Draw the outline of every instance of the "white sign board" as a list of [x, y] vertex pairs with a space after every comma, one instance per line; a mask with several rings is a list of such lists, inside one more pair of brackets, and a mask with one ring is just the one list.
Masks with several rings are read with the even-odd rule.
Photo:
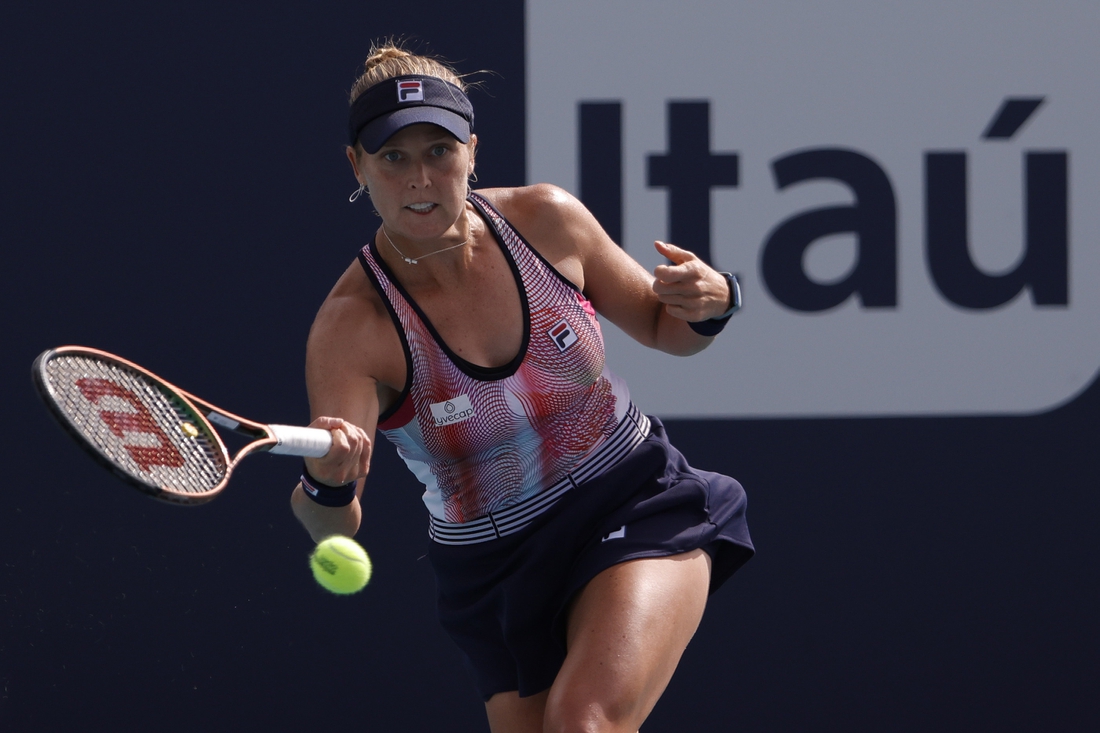
[[[661, 262], [651, 243], [676, 231], [708, 233], [710, 262], [741, 275], [746, 305], [707, 352], [685, 359], [648, 351], [605, 323], [610, 367], [626, 379], [641, 409], [670, 417], [739, 417], [1034, 413], [1065, 403], [1092, 382], [1100, 366], [1100, 99], [1100, 2], [832, 0], [781, 2], [527, 0], [527, 137], [529, 182], [552, 182], [604, 207], [621, 200], [621, 244], [649, 270]], [[621, 132], [621, 186], [581, 187], [582, 176], [615, 181], [597, 150], [614, 142], [607, 120]], [[584, 111], [617, 112], [600, 124], [581, 123]]]

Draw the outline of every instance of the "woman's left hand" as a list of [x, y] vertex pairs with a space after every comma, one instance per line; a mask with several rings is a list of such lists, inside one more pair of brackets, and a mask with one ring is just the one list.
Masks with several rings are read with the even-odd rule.
[[655, 241], [655, 249], [671, 261], [672, 265], [659, 265], [654, 270], [653, 289], [669, 315], [690, 322], [703, 321], [720, 316], [730, 308], [730, 295], [729, 286], [725, 278], [690, 251], [661, 241]]

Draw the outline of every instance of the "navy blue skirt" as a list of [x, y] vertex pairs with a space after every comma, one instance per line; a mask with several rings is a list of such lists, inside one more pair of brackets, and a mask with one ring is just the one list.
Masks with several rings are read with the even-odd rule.
[[484, 700], [506, 690], [529, 696], [549, 688], [565, 659], [565, 612], [574, 595], [602, 570], [629, 560], [673, 555], [703, 548], [712, 556], [711, 593], [755, 554], [745, 519], [746, 495], [738, 481], [724, 475], [694, 470], [668, 441], [661, 421], [653, 418], [651, 435], [615, 467], [570, 491], [521, 532], [476, 544], [456, 545], [431, 544], [429, 555], [437, 577], [439, 614], [442, 625], [463, 651]]

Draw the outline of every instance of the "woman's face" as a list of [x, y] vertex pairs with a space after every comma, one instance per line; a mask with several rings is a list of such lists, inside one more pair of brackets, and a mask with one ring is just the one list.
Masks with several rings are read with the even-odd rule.
[[372, 203], [382, 218], [389, 233], [415, 240], [425, 240], [443, 236], [464, 213], [468, 178], [472, 172], [476, 137], [471, 135], [470, 143], [463, 144], [442, 128], [424, 122], [407, 127], [396, 133], [374, 154], [360, 153], [357, 157], [352, 147], [347, 150], [359, 183], [367, 185]]

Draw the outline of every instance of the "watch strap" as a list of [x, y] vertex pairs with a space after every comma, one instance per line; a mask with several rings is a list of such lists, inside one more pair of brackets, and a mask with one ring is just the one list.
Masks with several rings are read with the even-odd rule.
[[688, 322], [689, 327], [698, 334], [705, 336], [715, 336], [723, 330], [730, 319], [742, 306], [742, 299], [740, 285], [737, 275], [727, 272], [719, 272], [726, 279], [729, 290], [729, 309], [718, 317], [698, 322]]

